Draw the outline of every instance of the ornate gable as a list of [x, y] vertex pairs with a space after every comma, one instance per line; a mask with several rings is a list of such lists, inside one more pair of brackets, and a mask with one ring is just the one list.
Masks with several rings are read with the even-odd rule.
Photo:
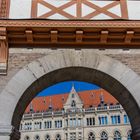
[[74, 85], [73, 85], [71, 90], [68, 96], [67, 100], [64, 105], [64, 109], [75, 108], [82, 108], [83, 107], [83, 103], [81, 99], [76, 91], [74, 87]]

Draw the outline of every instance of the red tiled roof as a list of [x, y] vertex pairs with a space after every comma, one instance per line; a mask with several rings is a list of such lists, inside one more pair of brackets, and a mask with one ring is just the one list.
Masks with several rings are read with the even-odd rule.
[[[37, 112], [45, 111], [49, 109], [50, 102], [51, 102], [53, 110], [61, 110], [63, 107], [63, 105], [66, 101], [69, 93], [64, 93], [66, 94], [59, 94], [51, 96], [39, 97], [35, 97], [32, 101], [32, 106], [34, 111]], [[98, 106], [100, 103], [100, 99], [101, 93], [104, 97], [104, 103], [108, 104], [112, 103], [114, 104], [118, 103], [118, 101], [106, 91], [103, 89], [99, 89], [97, 90], [91, 90], [79, 92], [78, 93], [80, 97], [83, 102], [84, 106], [84, 108], [87, 108], [91, 106]], [[28, 113], [30, 110], [30, 105], [27, 106], [29, 107], [27, 107], [25, 112]]]

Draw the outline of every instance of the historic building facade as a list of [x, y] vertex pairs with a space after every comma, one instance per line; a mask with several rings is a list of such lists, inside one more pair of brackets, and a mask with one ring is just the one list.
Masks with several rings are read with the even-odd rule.
[[48, 97], [36, 97], [30, 104], [27, 108], [25, 113], [23, 116], [20, 127], [21, 135], [21, 140], [131, 140], [131, 128], [129, 120], [127, 115], [122, 106], [110, 95], [105, 90], [101, 89], [90, 91], [86, 91], [77, 93], [73, 85], [70, 93], [66, 94], [56, 95]]

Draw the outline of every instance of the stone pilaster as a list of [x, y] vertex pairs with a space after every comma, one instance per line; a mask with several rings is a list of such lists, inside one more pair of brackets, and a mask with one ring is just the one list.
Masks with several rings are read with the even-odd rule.
[[15, 129], [13, 126], [9, 125], [2, 125], [4, 124], [0, 125], [0, 139], [5, 140], [19, 140], [20, 138], [20, 134], [19, 130]]

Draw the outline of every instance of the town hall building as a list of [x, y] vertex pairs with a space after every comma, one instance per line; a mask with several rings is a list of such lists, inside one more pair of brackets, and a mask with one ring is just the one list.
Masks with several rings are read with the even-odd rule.
[[111, 96], [108, 92], [103, 89], [92, 90], [88, 91], [84, 91], [77, 93], [73, 85], [69, 94], [61, 94], [43, 97], [36, 97], [30, 104], [27, 108], [23, 116], [20, 127], [21, 135], [21, 140], [131, 140], [131, 128], [128, 116], [127, 115], [123, 108], [114, 97]]

